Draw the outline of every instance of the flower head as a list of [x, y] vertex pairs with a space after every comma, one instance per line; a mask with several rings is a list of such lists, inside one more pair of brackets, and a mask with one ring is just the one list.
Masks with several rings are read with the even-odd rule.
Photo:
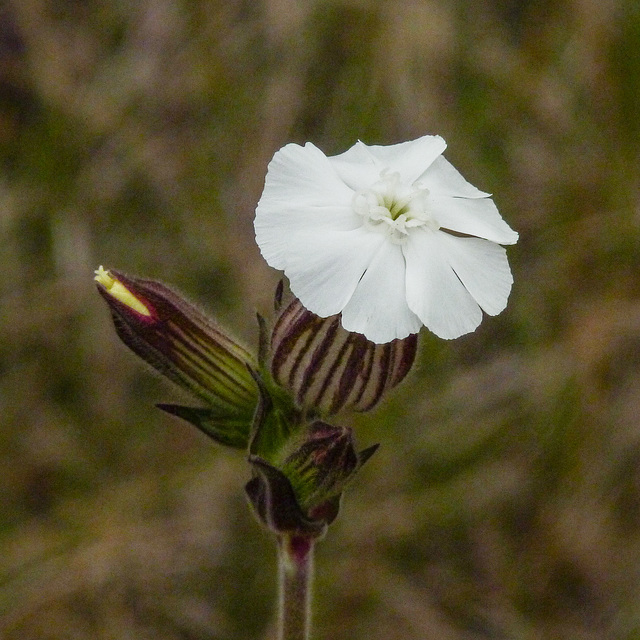
[[413, 141], [390, 146], [368, 146], [359, 142], [341, 155], [329, 158], [310, 142], [303, 147], [291, 143], [276, 153], [269, 166], [264, 190], [256, 211], [255, 226], [257, 242], [268, 264], [286, 273], [293, 292], [307, 309], [323, 318], [340, 313], [344, 329], [360, 333], [375, 343], [385, 343], [418, 332], [423, 324], [441, 338], [455, 338], [474, 330], [481, 323], [482, 311], [495, 316], [505, 308], [513, 280], [503, 245], [516, 243], [518, 236], [503, 220], [490, 196], [470, 185], [442, 155], [447, 145], [439, 136], [425, 136]]

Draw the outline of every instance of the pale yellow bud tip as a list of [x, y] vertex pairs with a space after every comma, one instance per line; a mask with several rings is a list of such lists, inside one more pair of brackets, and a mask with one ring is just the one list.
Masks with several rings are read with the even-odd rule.
[[146, 316], [151, 316], [149, 309], [125, 287], [122, 283], [111, 276], [101, 265], [95, 272], [95, 281], [104, 287], [111, 296], [129, 307], [139, 313]]

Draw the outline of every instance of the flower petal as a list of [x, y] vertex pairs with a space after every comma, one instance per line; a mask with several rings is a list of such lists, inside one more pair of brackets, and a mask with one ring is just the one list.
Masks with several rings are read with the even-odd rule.
[[375, 233], [361, 227], [347, 232], [341, 231], [327, 230], [320, 234], [312, 232], [305, 234], [299, 233], [289, 248], [285, 273], [290, 281], [291, 290], [307, 309], [320, 316], [325, 317], [339, 313], [349, 301], [362, 277], [380, 248], [388, 240], [383, 233]]
[[439, 136], [431, 136], [427, 135], [415, 140], [388, 146], [373, 145], [369, 146], [359, 142], [344, 153], [329, 159], [337, 172], [345, 182], [355, 190], [368, 189], [375, 181], [379, 180], [380, 172], [387, 169], [393, 172], [398, 172], [405, 183], [411, 184], [428, 169], [435, 160], [442, 154], [446, 147], [446, 142]]
[[513, 282], [513, 278], [508, 263], [505, 249], [499, 245], [482, 239], [474, 238], [459, 238], [443, 232], [438, 232], [439, 239], [447, 256], [447, 260], [463, 284], [483, 310], [490, 315], [498, 315], [506, 306]]
[[359, 191], [368, 188], [380, 179], [380, 173], [384, 169], [384, 165], [379, 164], [370, 152], [370, 147], [359, 141], [346, 151], [341, 154], [334, 156], [328, 158], [333, 168], [342, 181], [354, 191]]
[[351, 191], [338, 177], [330, 161], [321, 150], [311, 143], [306, 143], [304, 147], [291, 143], [276, 152], [268, 167], [265, 183], [265, 189], [261, 198], [289, 204], [294, 193], [298, 203], [316, 206], [330, 206], [343, 199], [350, 203]]
[[441, 228], [489, 240], [501, 244], [515, 244], [518, 239], [518, 234], [510, 228], [500, 215], [496, 206], [491, 198], [471, 198], [442, 196], [431, 194], [428, 201], [431, 211]]
[[386, 242], [379, 248], [342, 313], [342, 324], [346, 330], [364, 334], [367, 339], [378, 344], [386, 343], [398, 338], [406, 338], [409, 334], [419, 332], [423, 322], [409, 309], [406, 301], [405, 280], [405, 260], [400, 246], [389, 242], [385, 237]]
[[257, 243], [265, 260], [274, 268], [286, 270], [291, 260], [296, 261], [295, 256], [302, 250], [311, 250], [314, 245], [314, 236], [318, 237], [339, 232], [345, 233], [362, 226], [362, 221], [356, 217], [351, 208], [347, 206], [321, 207], [296, 206], [293, 195], [289, 206], [272, 203], [265, 203], [259, 206], [254, 223]]
[[254, 225], [257, 242], [266, 261], [274, 268], [286, 269], [290, 252], [297, 253], [299, 244], [310, 234], [320, 235], [337, 231], [349, 231], [361, 226], [362, 220], [353, 211], [351, 205], [352, 193], [334, 172], [324, 154], [311, 144], [304, 146], [288, 145], [277, 153], [269, 166], [264, 190], [257, 207]]
[[426, 135], [415, 140], [388, 146], [375, 145], [368, 147], [370, 153], [382, 166], [387, 167], [392, 171], [399, 172], [403, 181], [410, 184], [416, 181], [446, 149], [446, 142], [439, 136]]
[[470, 184], [452, 164], [440, 154], [429, 167], [417, 180], [424, 184], [432, 193], [443, 196], [461, 197], [468, 198], [482, 198], [490, 196], [490, 194], [482, 191]]
[[440, 233], [417, 228], [409, 237], [403, 248], [407, 266], [406, 275], [407, 302], [409, 307], [433, 333], [444, 339], [453, 339], [475, 330], [482, 320], [481, 309], [456, 275], [447, 260], [446, 248], [440, 241]]

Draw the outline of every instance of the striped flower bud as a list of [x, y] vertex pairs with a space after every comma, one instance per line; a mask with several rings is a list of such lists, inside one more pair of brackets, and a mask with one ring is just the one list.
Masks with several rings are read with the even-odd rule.
[[318, 420], [309, 427], [306, 439], [283, 463], [282, 469], [296, 489], [297, 498], [306, 510], [312, 509], [341, 492], [346, 482], [359, 466], [358, 455], [355, 448], [351, 428], [335, 426]]
[[271, 374], [278, 384], [292, 393], [295, 401], [300, 408], [330, 415], [344, 409], [363, 411], [371, 410], [380, 400], [386, 391], [396, 386], [408, 373], [414, 361], [417, 348], [417, 334], [412, 334], [401, 340], [397, 339], [385, 344], [375, 344], [360, 334], [348, 332], [341, 327], [339, 316], [321, 318], [306, 309], [295, 297], [280, 313], [275, 323], [271, 338]]
[[167, 287], [157, 282], [124, 275], [116, 271], [106, 271], [101, 267], [96, 272], [97, 289], [109, 306], [117, 334], [128, 347], [162, 374], [205, 402], [209, 408], [191, 408], [174, 405], [159, 405], [162, 409], [191, 422], [219, 441], [232, 446], [247, 446], [252, 417], [258, 400], [258, 388], [249, 370], [257, 367], [251, 355], [218, 329], [206, 316]]
[[346, 485], [377, 449], [377, 444], [362, 451], [357, 452], [351, 429], [332, 425], [321, 421], [315, 421], [305, 429], [293, 450], [281, 462], [271, 463], [258, 456], [250, 455], [254, 476], [246, 486], [246, 492], [259, 519], [271, 530], [277, 533], [291, 533], [303, 535], [320, 536], [338, 514], [341, 495]]

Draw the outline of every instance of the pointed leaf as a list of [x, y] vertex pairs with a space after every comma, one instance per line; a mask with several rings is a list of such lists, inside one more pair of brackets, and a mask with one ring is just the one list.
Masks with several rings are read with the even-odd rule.
[[379, 444], [375, 444], [361, 451], [358, 456], [359, 460], [358, 469], [362, 467], [373, 455], [378, 449], [380, 445]]
[[251, 422], [246, 416], [223, 413], [207, 408], [190, 407], [165, 403], [155, 405], [169, 414], [174, 415], [190, 423], [217, 442], [223, 445], [241, 449], [246, 449], [248, 445]]

